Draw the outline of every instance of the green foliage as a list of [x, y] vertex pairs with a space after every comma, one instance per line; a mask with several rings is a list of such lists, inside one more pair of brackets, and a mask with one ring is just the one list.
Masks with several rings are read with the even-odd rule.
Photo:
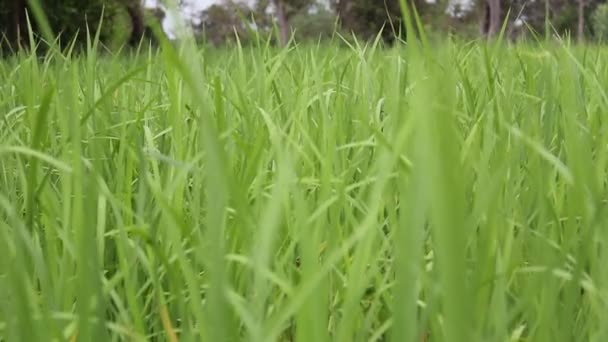
[[[513, 24], [514, 19], [520, 18], [524, 18], [527, 25], [537, 34], [544, 35], [546, 15], [546, 7], [548, 4], [548, 10], [551, 35], [556, 33], [563, 36], [568, 35], [572, 35], [577, 29], [578, 16], [577, 9], [578, 1], [559, 0], [543, 1], [535, 1], [515, 0], [510, 2], [511, 16], [510, 24]], [[584, 23], [584, 34], [590, 38], [595, 36], [594, 29], [594, 14], [597, 8], [606, 2], [606, 0], [582, 0], [585, 6], [583, 15]], [[524, 31], [528, 28], [522, 28]], [[519, 18], [516, 14], [520, 15]]]
[[293, 17], [294, 15], [301, 14], [302, 12], [307, 10], [310, 6], [314, 4], [315, 0], [280, 0], [278, 1], [282, 1], [286, 4], [286, 8], [287, 16], [289, 17]]
[[592, 16], [592, 22], [595, 35], [598, 40], [604, 41], [608, 41], [608, 3], [602, 4], [597, 7]]
[[[245, 41], [250, 38], [244, 22], [238, 13], [243, 13], [249, 21], [253, 14], [258, 32], [265, 35], [272, 31], [275, 24], [279, 26], [281, 37], [288, 36], [291, 29], [296, 29], [296, 39], [306, 40], [310, 38], [329, 37], [337, 30], [349, 37], [352, 33], [365, 40], [374, 39], [381, 29], [384, 41], [395, 41], [395, 34], [403, 31], [399, 1], [353, 0], [329, 0], [331, 12], [309, 13], [311, 8], [323, 8], [318, 0], [260, 0], [253, 3], [251, 8], [242, 1], [225, 0], [210, 7], [199, 15], [206, 18], [200, 27], [195, 27], [195, 32], [205, 32], [205, 40], [215, 45], [233, 41], [235, 32]], [[147, 19], [157, 20], [162, 16], [161, 11], [146, 18], [139, 0], [57, 0], [41, 2], [54, 32], [62, 37], [61, 44], [65, 47], [75, 38], [78, 46], [86, 41], [86, 28], [96, 30], [102, 18], [104, 23], [100, 35], [102, 43], [114, 51], [126, 43], [136, 45], [144, 34]], [[577, 1], [559, 0], [544, 1], [500, 0], [501, 20], [507, 20], [506, 34], [508, 38], [530, 37], [528, 28], [537, 36], [550, 36], [554, 33], [563, 35], [574, 32], [577, 26]], [[469, 39], [479, 37], [481, 5], [464, 11], [462, 16], [448, 15], [450, 7], [444, 0], [431, 4], [424, 0], [408, 0], [408, 4], [415, 7], [429, 36], [444, 36], [448, 33]], [[25, 15], [14, 15], [18, 6], [27, 7], [25, 0], [0, 0], [0, 34], [5, 35], [11, 44], [27, 42], [25, 31]], [[595, 36], [593, 14], [597, 6], [606, 0], [585, 0], [585, 36]], [[283, 5], [285, 17], [279, 20], [268, 11], [279, 3]], [[339, 18], [338, 27], [334, 27], [335, 17]], [[548, 19], [550, 26], [545, 25]]]
[[[55, 0], [53, 1], [40, 1], [45, 16], [49, 23], [54, 35], [58, 37], [61, 46], [69, 46], [75, 39], [76, 45], [83, 45], [87, 37], [87, 29], [90, 35], [94, 35], [102, 22], [100, 36], [101, 41], [111, 48], [118, 48], [126, 43], [136, 35], [142, 35], [134, 29], [143, 30], [139, 27], [143, 20], [143, 13], [140, 0]], [[27, 1], [14, 2], [10, 4], [13, 0], [0, 0], [0, 14], [4, 20], [0, 27], [2, 32], [9, 32], [18, 27], [21, 31], [22, 39], [27, 36], [26, 16], [17, 17], [14, 13], [29, 11], [30, 9]], [[37, 24], [29, 12], [35, 34], [37, 34]], [[14, 40], [17, 37], [8, 37]]]
[[116, 50], [128, 42], [133, 32], [133, 22], [126, 8], [122, 6], [118, 6], [113, 10], [111, 15], [105, 20], [109, 20], [109, 25], [101, 26], [108, 29], [102, 31], [101, 38], [104, 43], [108, 46], [110, 50]]
[[[331, 0], [330, 4], [339, 17], [342, 29], [346, 31], [349, 35], [353, 33], [359, 37], [367, 40], [374, 39], [382, 30], [382, 38], [386, 41], [395, 41], [397, 35], [405, 36], [404, 27], [400, 5], [400, 1], [393, 1], [345, 0]], [[438, 31], [442, 29], [442, 24], [445, 20], [443, 11], [445, 8], [444, 4], [429, 4], [423, 0], [407, 0], [406, 2], [410, 8], [415, 9], [420, 17], [424, 26], [431, 31]]]
[[275, 5], [275, 3], [280, 1], [285, 5], [286, 13], [287, 17], [291, 18], [295, 15], [300, 14], [314, 4], [317, 0], [256, 0], [255, 6], [256, 12], [260, 15], [266, 12], [269, 7]]
[[233, 41], [238, 37], [241, 43], [246, 43], [248, 39], [248, 33], [246, 21], [251, 19], [252, 10], [242, 3], [231, 1], [226, 1], [222, 4], [215, 4], [206, 9], [202, 15], [202, 34], [206, 42], [210, 43], [217, 46]]
[[291, 20], [292, 27], [295, 31], [295, 36], [298, 41], [308, 40], [329, 39], [336, 30], [336, 18], [334, 14], [323, 9], [319, 9], [316, 13], [311, 14], [307, 13], [300, 13], [294, 16]]
[[551, 23], [554, 30], [561, 34], [570, 33], [568, 34], [574, 35], [576, 31], [577, 21], [577, 7], [575, 1], [570, 1], [560, 0], [562, 1], [551, 2], [552, 6], [551, 19]]
[[85, 1], [77, 0], [57, 0], [55, 1], [42, 1], [43, 9], [46, 16], [55, 34], [61, 38], [63, 46], [75, 38], [79, 42], [86, 41], [87, 28], [92, 32], [96, 32], [101, 20], [105, 22], [101, 35], [105, 40], [112, 35], [113, 21], [119, 14], [118, 12], [121, 10], [120, 1], [114, 0], [89, 0]]
[[338, 1], [334, 2], [334, 7], [339, 16], [342, 25], [345, 30], [356, 34], [365, 39], [373, 39], [382, 29], [385, 40], [390, 40], [394, 39], [393, 27], [398, 32], [401, 28], [401, 10], [399, 5], [399, 1], [381, 1], [355, 0], [347, 0], [345, 1]]
[[371, 46], [340, 47], [336, 44], [278, 49], [268, 46], [197, 50], [190, 43], [129, 56], [64, 56], [53, 50], [45, 59], [23, 54], [0, 63], [0, 246], [0, 340], [5, 341], [404, 341], [603, 341], [608, 339], [608, 271], [602, 258], [608, 247], [608, 205], [606, 191], [608, 123], [603, 117], [608, 103], [602, 84], [608, 79], [608, 51], [602, 47], [539, 46], [535, 47], [443, 42], [422, 51], [400, 45], [384, 49]]

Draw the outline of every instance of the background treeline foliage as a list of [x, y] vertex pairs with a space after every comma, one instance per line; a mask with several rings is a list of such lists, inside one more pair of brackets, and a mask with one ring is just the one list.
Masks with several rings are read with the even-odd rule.
[[[256, 0], [251, 7], [239, 0], [220, 0], [214, 5], [198, 13], [190, 13], [187, 17], [199, 38], [216, 46], [235, 39], [235, 33], [244, 44], [252, 30], [265, 34], [276, 32], [277, 42], [285, 44], [294, 34], [297, 40], [318, 39], [330, 36], [337, 31], [349, 37], [354, 34], [363, 39], [371, 39], [381, 31], [385, 42], [394, 40], [395, 32], [402, 32], [401, 13], [398, 0]], [[415, 7], [428, 33], [442, 34], [451, 33], [468, 37], [491, 37], [497, 35], [506, 21], [506, 37], [513, 39], [548, 36], [553, 34], [570, 35], [579, 39], [602, 39], [608, 35], [608, 8], [605, 0], [407, 0], [410, 6]], [[40, 0], [54, 34], [61, 37], [61, 44], [66, 45], [76, 38], [76, 42], [83, 42], [86, 35], [86, 27], [96, 29], [101, 19], [105, 22], [100, 33], [104, 46], [111, 48], [121, 47], [126, 44], [137, 45], [149, 30], [148, 25], [152, 21], [162, 21], [165, 14], [163, 1], [158, 1], [156, 9], [144, 8], [143, 0]], [[30, 0], [0, 0], [0, 30], [3, 48], [28, 45], [26, 12]], [[178, 4], [186, 9], [188, 1], [180, 0]]]
[[[87, 28], [94, 33], [99, 26], [101, 19], [104, 23], [100, 35], [102, 42], [110, 48], [121, 46], [126, 43], [137, 44], [147, 31], [146, 19], [155, 13], [146, 13], [140, 0], [38, 0], [41, 6], [53, 32], [62, 46], [67, 46], [75, 40], [78, 45], [86, 41]], [[38, 26], [32, 12], [29, 0], [0, 0], [0, 32], [4, 49], [9, 48], [14, 49], [17, 45], [25, 46], [29, 45], [28, 32], [28, 21], [35, 33], [39, 33]]]

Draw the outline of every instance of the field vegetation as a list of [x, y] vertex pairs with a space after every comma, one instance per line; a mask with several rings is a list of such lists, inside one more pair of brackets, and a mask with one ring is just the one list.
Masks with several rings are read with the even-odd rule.
[[608, 51], [603, 47], [558, 41], [511, 45], [499, 41], [467, 43], [449, 39], [386, 46], [379, 40], [361, 44], [334, 35], [332, 42], [274, 47], [261, 37], [249, 47], [203, 48], [184, 42], [114, 54], [97, 54], [97, 39], [88, 39], [89, 53], [72, 53], [69, 49], [21, 52], [0, 63], [0, 341], [608, 341], [608, 269], [602, 266], [607, 251], [608, 92]]

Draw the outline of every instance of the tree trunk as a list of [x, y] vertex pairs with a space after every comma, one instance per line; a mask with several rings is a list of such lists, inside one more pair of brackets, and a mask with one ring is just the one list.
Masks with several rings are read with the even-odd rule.
[[334, 0], [333, 4], [335, 13], [340, 22], [340, 25], [347, 28], [352, 27], [352, 23], [348, 14], [352, 7], [352, 2], [343, 0]]
[[585, 0], [577, 0], [577, 9], [578, 13], [577, 30], [577, 38], [580, 43], [584, 40], [584, 33], [585, 19], [584, 15], [585, 5]]
[[486, 37], [488, 34], [489, 12], [489, 8], [487, 4], [488, 3], [484, 1], [481, 8], [479, 32], [482, 37]]
[[483, 6], [482, 12], [482, 16], [480, 24], [480, 31], [481, 35], [486, 37], [491, 38], [495, 36], [500, 32], [501, 26], [501, 11], [500, 0], [486, 0]]
[[488, 30], [489, 37], [493, 37], [497, 35], [500, 31], [501, 27], [501, 15], [500, 0], [488, 0], [489, 10], [489, 32]]
[[7, 33], [7, 37], [11, 46], [11, 48], [15, 49], [24, 44], [27, 44], [27, 25], [25, 18], [26, 5], [25, 0], [14, 0], [11, 5], [10, 10], [10, 14], [11, 18], [8, 26]]
[[127, 10], [131, 20], [132, 26], [131, 36], [129, 41], [131, 45], [135, 45], [139, 44], [145, 32], [144, 17], [143, 9], [138, 3], [127, 6]]
[[336, 15], [340, 18], [341, 18], [346, 15], [347, 11], [347, 6], [352, 6], [352, 3], [349, 2], [344, 0], [338, 0], [334, 2], [334, 4]]
[[289, 40], [289, 32], [290, 30], [284, 0], [275, 0], [276, 15], [277, 17], [279, 29], [280, 38], [280, 42], [282, 46], [286, 46]]

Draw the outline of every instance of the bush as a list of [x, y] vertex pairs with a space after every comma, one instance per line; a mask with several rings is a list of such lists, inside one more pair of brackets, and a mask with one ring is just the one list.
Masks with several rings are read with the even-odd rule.
[[592, 23], [594, 31], [595, 37], [599, 40], [604, 41], [608, 41], [608, 3], [605, 3], [598, 6], [594, 12], [592, 16]]
[[[141, 8], [140, 0], [55, 0], [41, 2], [44, 13], [54, 35], [58, 36], [60, 45], [64, 47], [69, 46], [75, 38], [77, 46], [83, 46], [87, 38], [87, 29], [93, 36], [102, 21], [100, 36], [102, 42], [111, 48], [117, 48], [130, 41], [134, 42], [138, 40], [136, 36], [141, 36], [142, 32], [143, 12]], [[27, 25], [25, 12], [31, 12], [27, 1], [11, 2], [16, 0], [0, 0], [0, 38], [5, 34], [7, 40], [4, 44], [15, 47], [18, 42], [27, 45]], [[32, 27], [36, 36], [40, 33], [34, 20]]]
[[312, 14], [306, 13], [300, 13], [294, 16], [292, 20], [292, 26], [295, 31], [296, 39], [301, 41], [304, 40], [313, 40], [330, 38], [335, 29], [336, 18], [334, 14], [324, 9], [319, 9], [318, 12]]

